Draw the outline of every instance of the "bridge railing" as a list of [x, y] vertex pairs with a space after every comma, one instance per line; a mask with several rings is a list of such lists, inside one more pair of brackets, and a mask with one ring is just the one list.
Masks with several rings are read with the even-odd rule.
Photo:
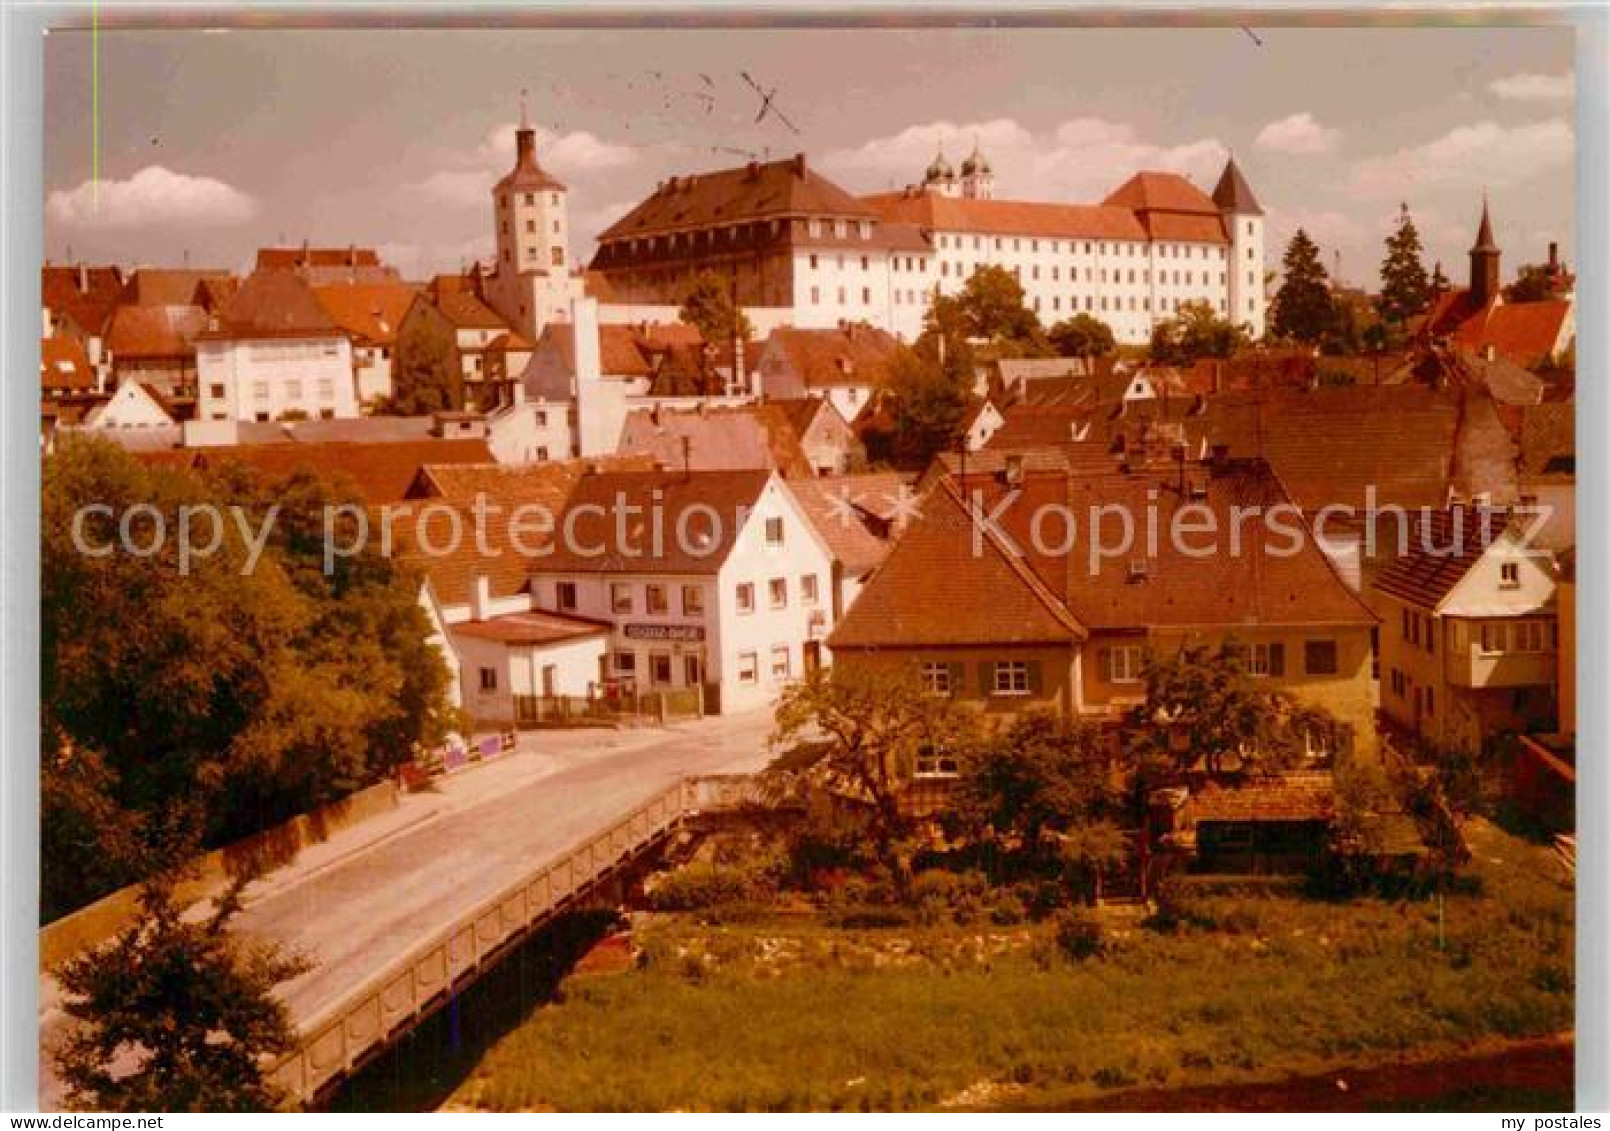
[[521, 939], [622, 866], [685, 818], [704, 812], [734, 809], [759, 799], [753, 780], [747, 774], [683, 779], [632, 809], [613, 823], [504, 890], [374, 974], [303, 1024], [299, 1047], [275, 1064], [271, 1076], [290, 1098], [304, 1102], [353, 1069], [448, 999], [449, 995]]

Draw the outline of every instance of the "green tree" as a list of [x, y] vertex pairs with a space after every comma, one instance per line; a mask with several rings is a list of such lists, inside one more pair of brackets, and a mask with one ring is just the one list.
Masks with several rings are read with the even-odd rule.
[[1321, 261], [1318, 247], [1303, 229], [1299, 228], [1289, 242], [1282, 261], [1283, 280], [1273, 302], [1272, 327], [1276, 336], [1316, 345], [1336, 328], [1338, 318], [1326, 271]]
[[1031, 852], [1039, 852], [1044, 832], [1051, 830], [1063, 831], [1113, 814], [1121, 802], [1121, 784], [1115, 775], [1110, 746], [1100, 728], [1081, 722], [1065, 720], [1051, 712], [1037, 711], [1018, 716], [1002, 733], [976, 745], [966, 760], [957, 808], [973, 827], [991, 829], [997, 837], [1016, 840]]
[[[449, 677], [418, 601], [418, 576], [381, 555], [375, 540], [327, 574], [322, 570], [324, 505], [345, 505], [360, 513], [355, 498], [304, 474], [272, 485], [228, 459], [207, 474], [146, 467], [109, 442], [77, 439], [61, 445], [45, 466], [42, 500], [41, 649], [42, 734], [41, 767], [45, 911], [48, 917], [143, 876], [135, 849], [148, 836], [148, 816], [181, 801], [205, 816], [197, 834], [206, 846], [243, 836], [377, 780], [460, 722], [445, 700]], [[233, 506], [256, 533], [274, 516], [260, 551], [242, 538], [238, 521], [223, 511], [218, 552], [181, 563], [175, 535], [183, 508]], [[129, 526], [136, 547], [152, 545], [159, 515], [169, 536], [156, 554], [117, 550], [119, 517], [140, 514]], [[192, 517], [198, 543], [208, 539], [209, 527]], [[92, 503], [111, 512], [84, 511]]]
[[463, 381], [456, 348], [449, 332], [432, 320], [416, 318], [408, 320], [399, 335], [393, 355], [391, 397], [375, 407], [388, 414], [419, 415], [464, 408]]
[[943, 364], [922, 345], [915, 349], [901, 348], [891, 360], [887, 372], [885, 390], [890, 396], [894, 430], [891, 455], [897, 464], [911, 468], [924, 468], [941, 452], [956, 448], [968, 413], [975, 399], [971, 387], [971, 354], [950, 353]]
[[1014, 273], [996, 264], [976, 268], [956, 297], [969, 338], [988, 342], [996, 356], [1044, 356], [1050, 349], [1038, 317], [1027, 305], [1025, 291]]
[[1158, 364], [1188, 366], [1201, 358], [1227, 358], [1246, 345], [1246, 335], [1240, 328], [1218, 315], [1206, 300], [1181, 303], [1174, 316], [1155, 325], [1150, 340], [1151, 359]]
[[753, 329], [748, 317], [734, 301], [728, 283], [716, 273], [706, 270], [696, 275], [684, 299], [678, 315], [681, 321], [698, 329], [705, 343], [727, 343], [737, 340], [747, 341], [752, 337]]
[[65, 994], [64, 1011], [75, 1023], [55, 1055], [55, 1067], [75, 1107], [107, 1111], [247, 1112], [273, 1110], [284, 1098], [263, 1072], [268, 1059], [293, 1049], [297, 1035], [284, 1006], [271, 995], [276, 985], [309, 969], [309, 964], [269, 948], [244, 944], [228, 930], [239, 909], [243, 880], [232, 885], [203, 919], [187, 915], [175, 892], [180, 876], [164, 869], [144, 884], [140, 899], [141, 920], [113, 941], [65, 963], [56, 973]]
[[1302, 704], [1287, 692], [1265, 688], [1247, 674], [1241, 646], [1230, 644], [1216, 648], [1198, 645], [1164, 657], [1153, 657], [1145, 668], [1146, 698], [1124, 717], [1125, 744], [1146, 772], [1187, 772], [1200, 769], [1214, 775], [1273, 772], [1296, 766], [1311, 746], [1338, 752], [1347, 748], [1351, 730], [1324, 710]]
[[1382, 290], [1377, 300], [1382, 319], [1394, 327], [1399, 327], [1426, 309], [1432, 292], [1431, 284], [1423, 265], [1421, 240], [1406, 203], [1401, 206], [1396, 227], [1386, 241], [1386, 254], [1381, 267]]
[[1093, 903], [1102, 899], [1104, 878], [1128, 862], [1133, 847], [1129, 836], [1111, 820], [1101, 819], [1076, 825], [1055, 836], [1065, 877], [1074, 893]]
[[1060, 357], [1100, 357], [1112, 354], [1116, 347], [1115, 337], [1110, 327], [1104, 322], [1087, 313], [1081, 312], [1054, 325], [1048, 333], [1049, 342]]
[[926, 694], [914, 669], [903, 665], [840, 665], [817, 670], [785, 688], [775, 708], [772, 744], [779, 745], [823, 738], [815, 749], [817, 769], [847, 783], [869, 806], [869, 830], [878, 859], [901, 881], [909, 876], [909, 861], [899, 849], [909, 827], [900, 807], [900, 794], [914, 775], [919, 757], [949, 750], [962, 758], [973, 740], [975, 719], [949, 699]]
[[1542, 301], [1556, 297], [1556, 290], [1553, 275], [1547, 264], [1524, 264], [1518, 270], [1515, 282], [1505, 289], [1506, 300], [1515, 303]]

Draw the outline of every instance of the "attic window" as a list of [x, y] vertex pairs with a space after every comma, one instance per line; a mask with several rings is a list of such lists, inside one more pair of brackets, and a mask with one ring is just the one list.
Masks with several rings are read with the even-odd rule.
[[1148, 575], [1149, 567], [1147, 560], [1143, 557], [1139, 557], [1129, 560], [1128, 575], [1131, 581], [1137, 581], [1142, 580]]
[[1519, 563], [1511, 561], [1500, 563], [1500, 588], [1518, 588], [1520, 584], [1519, 571]]
[[838, 368], [841, 374], [847, 375], [854, 372], [854, 366], [853, 362], [849, 357], [841, 356], [836, 359]]

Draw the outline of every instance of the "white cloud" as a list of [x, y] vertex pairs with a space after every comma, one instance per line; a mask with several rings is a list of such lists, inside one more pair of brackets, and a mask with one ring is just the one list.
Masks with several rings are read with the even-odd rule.
[[249, 220], [259, 212], [256, 200], [221, 180], [175, 172], [162, 166], [147, 166], [125, 180], [87, 181], [72, 189], [51, 191], [47, 203], [48, 216], [56, 224], [87, 230], [111, 230], [183, 225], [188, 227], [233, 225]]
[[1574, 98], [1574, 77], [1568, 73], [1555, 75], [1534, 73], [1519, 73], [1494, 80], [1489, 85], [1489, 90], [1501, 99], [1512, 101], [1537, 102], [1568, 102]]
[[993, 168], [998, 195], [1011, 198], [1093, 202], [1101, 199], [1139, 169], [1161, 169], [1183, 173], [1210, 189], [1227, 156], [1227, 148], [1216, 139], [1201, 139], [1171, 146], [1142, 139], [1128, 124], [1095, 118], [1068, 119], [1049, 132], [1034, 132], [1014, 120], [1002, 118], [970, 123], [938, 121], [912, 127], [856, 147], [825, 152], [819, 160], [825, 172], [855, 191], [879, 191], [918, 182], [940, 144], [952, 165], [959, 165], [976, 143]]
[[[493, 184], [514, 165], [516, 125], [509, 123], [491, 129], [473, 149], [447, 152], [438, 156], [439, 169], [426, 178], [407, 187], [430, 203], [452, 207], [485, 207]], [[540, 164], [561, 180], [570, 183], [616, 172], [634, 165], [646, 154], [643, 148], [608, 141], [586, 130], [560, 134], [537, 130], [537, 151]]]
[[1339, 130], [1322, 126], [1310, 112], [1299, 112], [1265, 125], [1256, 138], [1254, 143], [1258, 148], [1275, 152], [1296, 155], [1310, 155], [1328, 153], [1336, 148], [1340, 137]]
[[1569, 121], [1559, 117], [1510, 128], [1490, 121], [1456, 128], [1427, 143], [1362, 161], [1354, 166], [1348, 189], [1360, 195], [1375, 197], [1404, 196], [1413, 188], [1468, 186], [1473, 189], [1506, 187], [1571, 164], [1574, 154], [1574, 134]]

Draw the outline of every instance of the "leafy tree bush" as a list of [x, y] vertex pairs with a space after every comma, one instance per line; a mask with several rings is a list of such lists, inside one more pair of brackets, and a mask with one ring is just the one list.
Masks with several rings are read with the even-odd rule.
[[1055, 916], [1052, 924], [1053, 936], [1059, 952], [1067, 959], [1080, 962], [1099, 956], [1104, 952], [1105, 944], [1103, 928], [1099, 920], [1087, 911], [1063, 910]]
[[409, 322], [399, 335], [394, 352], [392, 371], [392, 396], [376, 406], [376, 411], [398, 415], [419, 415], [464, 408], [463, 378], [456, 346], [450, 334], [440, 325], [416, 318]]
[[729, 343], [735, 340], [748, 341], [753, 335], [753, 327], [747, 316], [734, 301], [729, 285], [716, 272], [702, 271], [696, 276], [679, 310], [679, 320], [696, 328], [706, 343]]
[[1115, 336], [1109, 325], [1091, 314], [1081, 312], [1055, 324], [1048, 333], [1048, 340], [1059, 356], [1068, 357], [1102, 357], [1112, 354], [1116, 348]]
[[[42, 504], [41, 634], [43, 907], [47, 919], [143, 875], [138, 851], [150, 814], [180, 802], [205, 815], [198, 836], [203, 848], [243, 836], [381, 779], [420, 745], [437, 741], [460, 722], [445, 700], [449, 677], [418, 601], [418, 576], [370, 548], [323, 572], [323, 506], [356, 503], [356, 498], [304, 474], [272, 486], [236, 463], [202, 474], [148, 467], [104, 440], [64, 443], [45, 465]], [[239, 505], [256, 532], [272, 514], [273, 525], [260, 547], [251, 546], [226, 511], [217, 553], [180, 563], [175, 532], [183, 507]], [[118, 517], [128, 513], [137, 545], [147, 545], [159, 514], [170, 535], [158, 553], [142, 556], [117, 550], [99, 557], [77, 547], [116, 545]], [[206, 541], [204, 520], [195, 520], [197, 542]], [[108, 505], [112, 517], [80, 508]]]
[[1162, 365], [1190, 366], [1202, 358], [1227, 358], [1245, 346], [1247, 341], [1245, 332], [1227, 319], [1220, 317], [1206, 300], [1181, 303], [1173, 317], [1156, 323], [1151, 334], [1149, 351], [1152, 361]]
[[762, 893], [754, 875], [746, 869], [695, 863], [687, 865], [660, 876], [654, 886], [645, 893], [648, 906], [655, 911], [702, 911], [749, 901]]
[[55, 1066], [74, 1106], [110, 1111], [242, 1112], [273, 1110], [284, 1098], [263, 1072], [266, 1061], [295, 1047], [296, 1032], [283, 1005], [271, 995], [274, 986], [309, 969], [308, 964], [274, 949], [243, 944], [227, 929], [238, 910], [243, 880], [232, 886], [205, 918], [189, 918], [175, 896], [177, 873], [165, 870], [146, 882], [141, 895], [141, 920], [115, 940], [66, 963], [56, 974], [65, 992], [64, 1012], [75, 1022], [55, 1058]]

